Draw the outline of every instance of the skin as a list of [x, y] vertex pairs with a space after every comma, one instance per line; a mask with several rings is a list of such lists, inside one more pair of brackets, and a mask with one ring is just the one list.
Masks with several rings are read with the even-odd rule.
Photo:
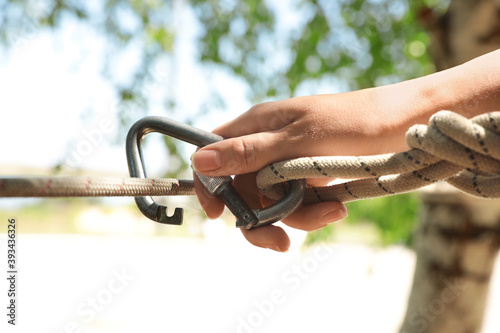
[[[236, 175], [234, 185], [253, 209], [270, 204], [269, 200], [261, 195], [256, 186], [255, 177], [258, 170], [273, 162], [307, 156], [335, 156], [370, 155], [406, 151], [405, 134], [408, 128], [415, 124], [427, 124], [430, 117], [439, 110], [451, 110], [469, 118], [482, 113], [500, 110], [500, 49], [459, 66], [427, 76], [391, 85], [345, 93], [299, 97], [256, 105], [235, 119], [217, 128], [213, 132], [228, 139], [209, 145], [197, 151], [192, 157], [193, 168], [199, 172], [211, 176]], [[282, 222], [293, 228], [309, 231], [319, 229], [348, 215], [344, 204], [337, 202], [324, 202], [309, 206], [302, 206]], [[279, 251], [287, 251], [290, 245], [289, 237], [281, 227], [267, 226], [249, 231], [241, 229], [246, 239], [254, 245]], [[209, 218], [216, 218], [222, 214], [224, 206], [220, 200], [210, 196], [195, 178], [196, 191], [199, 201]], [[325, 185], [332, 179], [310, 179], [307, 184], [318, 186]]]

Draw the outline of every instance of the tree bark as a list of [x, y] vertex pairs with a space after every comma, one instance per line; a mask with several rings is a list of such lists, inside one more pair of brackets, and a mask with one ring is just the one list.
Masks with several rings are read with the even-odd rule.
[[452, 0], [448, 10], [444, 15], [438, 17], [430, 15], [430, 18], [425, 20], [424, 24], [429, 31], [431, 36], [431, 47], [430, 49], [437, 71], [445, 69], [461, 64], [486, 53], [496, 50], [500, 47], [500, 0]]
[[409, 301], [406, 315], [401, 332], [407, 333], [420, 332], [442, 332], [467, 333], [480, 332], [481, 325], [489, 288], [490, 278], [497, 253], [500, 246], [500, 200], [480, 200], [461, 193], [443, 184], [422, 193], [424, 205], [421, 215], [421, 224], [417, 233], [415, 248], [417, 255], [417, 260], [412, 291]]
[[[465, 195], [443, 184], [439, 184], [430, 192], [424, 191], [421, 224], [415, 235], [415, 248], [417, 259], [413, 285], [405, 318], [400, 333], [432, 333], [443, 332], [466, 333], [480, 333], [493, 265], [500, 246], [500, 200], [480, 200]], [[446, 15], [426, 21], [431, 37], [431, 50], [437, 70], [442, 70], [462, 63], [500, 47], [500, 0], [452, 0]]]

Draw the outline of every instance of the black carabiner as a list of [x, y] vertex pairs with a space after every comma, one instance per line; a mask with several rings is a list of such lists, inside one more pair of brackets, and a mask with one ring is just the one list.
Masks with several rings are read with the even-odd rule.
[[[217, 195], [237, 218], [236, 226], [250, 229], [274, 223], [286, 217], [300, 205], [307, 189], [305, 180], [290, 180], [288, 190], [283, 198], [270, 206], [260, 209], [250, 209], [246, 203], [232, 185], [232, 178], [228, 176], [224, 177], [210, 177], [196, 173], [211, 195]], [[146, 178], [144, 163], [140, 146], [142, 140], [148, 133], [158, 132], [201, 147], [223, 140], [221, 136], [214, 134], [168, 118], [151, 116], [139, 120], [129, 130], [126, 141], [126, 149], [129, 172], [131, 177]], [[144, 215], [154, 221], [161, 223], [182, 225], [183, 213], [182, 208], [176, 208], [173, 216], [169, 217], [167, 213], [167, 207], [156, 204], [151, 197], [135, 197], [136, 204]]]

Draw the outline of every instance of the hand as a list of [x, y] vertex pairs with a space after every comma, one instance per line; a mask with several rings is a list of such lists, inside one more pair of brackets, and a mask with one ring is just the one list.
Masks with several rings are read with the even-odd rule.
[[[373, 112], [373, 107], [370, 103], [373, 91], [366, 90], [347, 94], [304, 97], [258, 105], [236, 119], [218, 128], [213, 132], [229, 139], [202, 148], [192, 156], [193, 167], [201, 173], [213, 176], [236, 174], [234, 185], [252, 208], [259, 208], [270, 204], [269, 200], [262, 196], [256, 187], [255, 178], [256, 172], [268, 164], [276, 161], [305, 156], [336, 155], [363, 155], [391, 151], [404, 147], [403, 134], [399, 142], [395, 140], [397, 133], [390, 135], [386, 125], [382, 124], [383, 118]], [[286, 225], [303, 230], [312, 231], [323, 227], [346, 216], [347, 212], [343, 204], [336, 202], [325, 202], [310, 206], [302, 206], [283, 221]], [[285, 252], [289, 246], [289, 239], [283, 229], [275, 226], [269, 226], [248, 231], [242, 228], [243, 234], [252, 244]], [[208, 217], [215, 218], [222, 213], [224, 206], [221, 201], [208, 195], [197, 181], [196, 188], [200, 202]], [[316, 179], [307, 181], [310, 185], [321, 186], [325, 185], [332, 179]], [[351, 111], [354, 104], [358, 112]]]
[[[269, 200], [263, 197], [257, 189], [255, 179], [256, 172], [265, 166], [276, 161], [308, 156], [349, 155], [369, 155], [403, 151], [407, 148], [404, 141], [406, 129], [415, 124], [427, 124], [430, 116], [439, 110], [452, 110], [468, 117], [493, 110], [498, 107], [500, 100], [499, 50], [452, 69], [417, 79], [386, 86], [340, 94], [309, 96], [256, 105], [236, 119], [221, 126], [213, 132], [228, 139], [204, 147], [192, 156], [193, 167], [200, 173], [212, 176], [236, 175], [234, 182], [236, 188], [253, 209], [269, 204]], [[325, 202], [301, 207], [282, 222], [292, 227], [308, 231], [319, 229], [346, 216], [347, 212], [343, 204], [336, 202]], [[283, 251], [289, 249], [290, 241], [283, 229], [276, 226], [267, 226], [249, 231], [241, 229], [248, 241], [257, 246]], [[222, 213], [224, 206], [221, 201], [208, 195], [195, 176], [196, 191], [203, 209], [209, 218], [216, 218]], [[326, 185], [330, 179], [310, 179], [307, 184], [318, 186]]]

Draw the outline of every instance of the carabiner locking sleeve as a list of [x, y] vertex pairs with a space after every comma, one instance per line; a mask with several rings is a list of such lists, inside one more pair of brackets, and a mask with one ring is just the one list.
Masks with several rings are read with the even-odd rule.
[[[306, 180], [297, 180], [289, 181], [289, 189], [283, 198], [270, 206], [260, 209], [250, 209], [246, 203], [232, 185], [232, 178], [228, 176], [224, 177], [210, 177], [196, 173], [210, 194], [219, 197], [237, 218], [236, 226], [248, 229], [271, 224], [280, 220], [287, 216], [297, 208], [301, 203], [306, 190]], [[131, 177], [146, 178], [146, 174], [140, 145], [143, 138], [149, 133], [156, 132], [173, 137], [200, 147], [223, 140], [221, 136], [214, 134], [168, 118], [151, 116], [138, 121], [130, 128], [126, 141], [126, 149], [129, 172]], [[183, 213], [182, 208], [176, 208], [173, 216], [169, 217], [167, 213], [167, 207], [156, 204], [151, 197], [136, 197], [135, 200], [138, 207], [145, 216], [159, 223], [182, 225]]]

